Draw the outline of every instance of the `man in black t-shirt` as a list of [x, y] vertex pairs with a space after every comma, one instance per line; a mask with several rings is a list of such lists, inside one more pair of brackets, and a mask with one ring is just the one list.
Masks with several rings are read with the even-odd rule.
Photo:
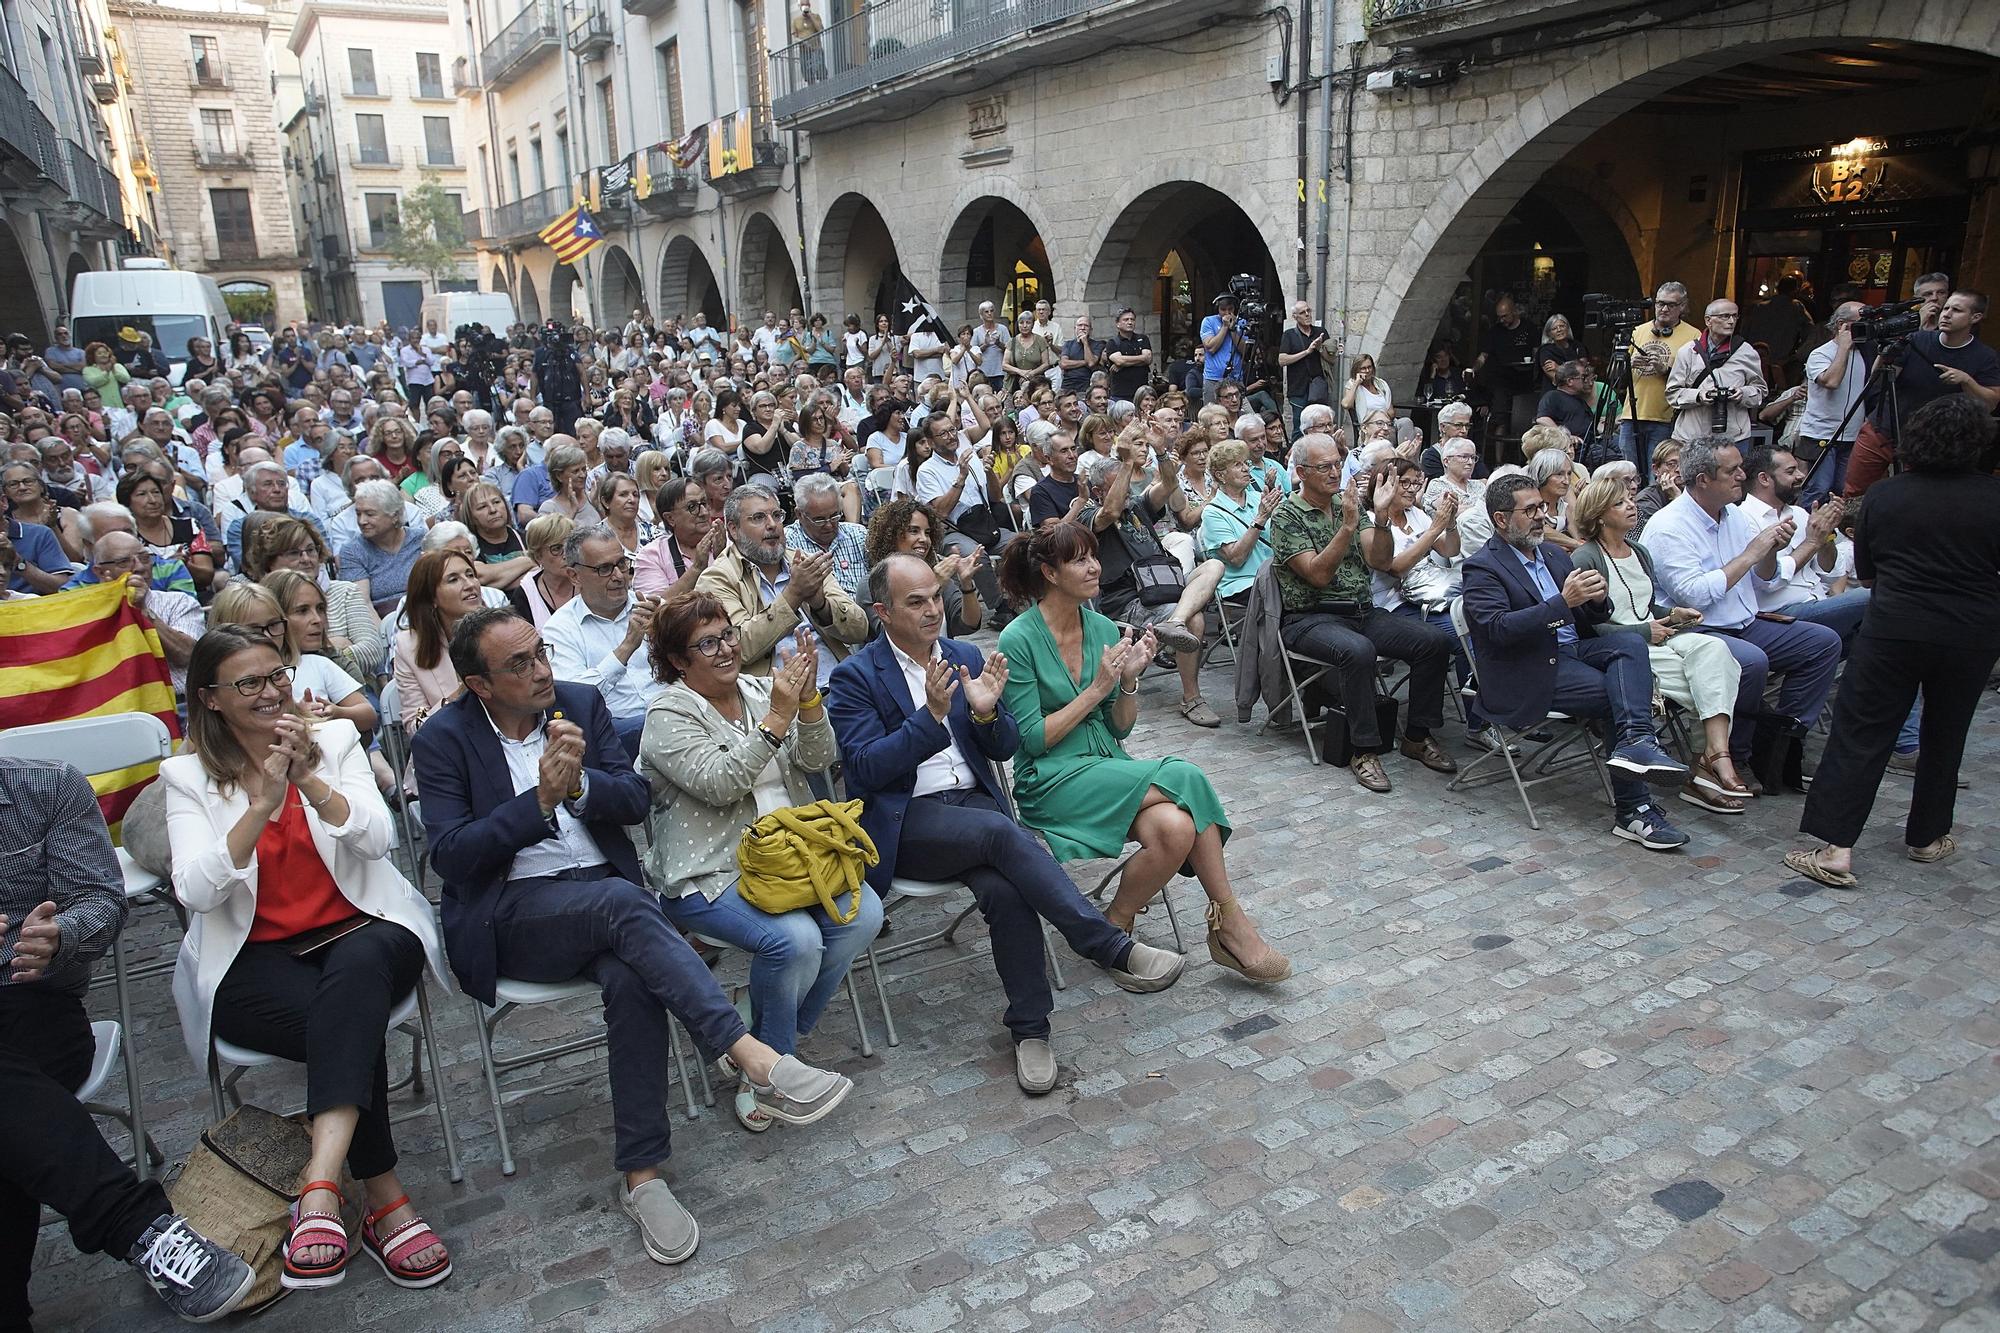
[[1147, 336], [1137, 331], [1135, 310], [1126, 306], [1117, 313], [1116, 334], [1109, 344], [1108, 359], [1110, 366], [1109, 391], [1114, 399], [1131, 401], [1152, 374], [1153, 350]]
[[1327, 402], [1325, 352], [1328, 336], [1327, 330], [1313, 322], [1309, 304], [1296, 300], [1291, 308], [1292, 322], [1281, 334], [1278, 350], [1278, 363], [1282, 373], [1292, 433], [1296, 437], [1300, 413], [1310, 402]]
[[1567, 431], [1576, 442], [1576, 457], [1585, 458], [1594, 434], [1595, 422], [1591, 402], [1594, 377], [1587, 363], [1571, 360], [1559, 367], [1553, 386], [1543, 393], [1537, 406], [1537, 421], [1557, 426]]
[[1045, 448], [1048, 472], [1029, 492], [1029, 520], [1035, 528], [1070, 517], [1082, 492], [1076, 472], [1078, 449], [1074, 436], [1065, 431], [1051, 437]]
[[1923, 405], [1956, 391], [1979, 401], [1990, 413], [2000, 401], [2000, 354], [1978, 339], [1978, 331], [1989, 305], [1985, 294], [1963, 290], [1952, 293], [1939, 310], [1937, 330], [1920, 330], [1910, 336], [1890, 389], [1881, 394], [1856, 440], [1846, 478], [1846, 497], [1858, 500], [1872, 484], [1886, 475], [1895, 452], [1899, 418], [1904, 422]]
[[1534, 361], [1538, 340], [1535, 328], [1520, 316], [1518, 304], [1513, 296], [1502, 294], [1495, 303], [1494, 321], [1482, 336], [1479, 354], [1470, 370], [1492, 394], [1492, 418], [1496, 434], [1515, 441], [1533, 423], [1537, 406], [1539, 373]]

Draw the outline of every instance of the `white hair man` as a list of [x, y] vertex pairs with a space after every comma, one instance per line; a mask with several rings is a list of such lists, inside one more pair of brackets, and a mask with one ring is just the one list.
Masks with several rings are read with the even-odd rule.
[[863, 604], [868, 567], [866, 551], [867, 529], [861, 524], [842, 521], [840, 482], [826, 472], [813, 472], [800, 477], [793, 483], [795, 520], [785, 528], [785, 543], [789, 551], [811, 555], [825, 555], [832, 560], [831, 577], [859, 604]]
[[1704, 312], [1704, 333], [1677, 352], [1667, 378], [1666, 399], [1675, 412], [1672, 435], [1683, 442], [1747, 446], [1755, 411], [1764, 404], [1767, 389], [1758, 352], [1747, 340], [1737, 336], [1738, 308], [1734, 301], [1720, 299], [1710, 302]]

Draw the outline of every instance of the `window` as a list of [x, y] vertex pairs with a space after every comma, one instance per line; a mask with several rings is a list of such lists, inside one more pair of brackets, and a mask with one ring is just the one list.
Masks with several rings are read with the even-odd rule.
[[440, 220], [437, 230], [439, 241], [457, 244], [463, 242], [463, 216], [466, 210], [464, 195], [457, 191], [447, 191], [446, 196], [451, 202], [450, 216]]
[[509, 182], [513, 198], [517, 200], [523, 197], [523, 182], [517, 145], [510, 140], [507, 146], [507, 163]]
[[357, 135], [358, 161], [362, 163], [387, 164], [391, 161], [387, 142], [385, 117], [379, 114], [357, 114], [355, 118]]
[[377, 249], [386, 247], [399, 227], [399, 219], [396, 194], [392, 192], [369, 192], [364, 194], [370, 246]]
[[423, 123], [426, 161], [429, 166], [452, 166], [456, 164], [449, 117], [437, 116], [424, 116]]
[[605, 131], [607, 152], [605, 162], [615, 162], [619, 156], [617, 122], [613, 82], [609, 77], [598, 83]]
[[209, 194], [220, 259], [253, 259], [257, 257], [250, 193], [247, 189], [210, 189]]
[[226, 80], [218, 39], [213, 36], [196, 36], [189, 37], [194, 81], [202, 86], [224, 87]]
[[204, 155], [212, 158], [235, 155], [239, 152], [233, 114], [228, 108], [202, 108], [200, 112], [201, 130], [201, 145]]
[[528, 150], [535, 192], [542, 193], [548, 188], [542, 141], [537, 137], [529, 140]]
[[557, 176], [559, 182], [565, 185], [571, 184], [573, 177], [568, 131], [564, 128], [556, 130]]
[[662, 76], [660, 82], [663, 105], [661, 109], [663, 122], [668, 126], [668, 138], [677, 142], [684, 133], [684, 117], [681, 82], [680, 54], [677, 40], [670, 40], [659, 49], [662, 66]]
[[766, 18], [763, 0], [737, 0], [744, 39], [739, 74], [745, 83], [748, 106], [752, 109], [753, 124], [762, 134], [768, 121], [770, 102]]
[[357, 96], [376, 96], [379, 92], [376, 76], [374, 56], [372, 50], [349, 49], [348, 54], [351, 84], [351, 94]]
[[418, 52], [416, 57], [418, 97], [430, 99], [442, 99], [445, 95], [440, 55], [436, 53]]

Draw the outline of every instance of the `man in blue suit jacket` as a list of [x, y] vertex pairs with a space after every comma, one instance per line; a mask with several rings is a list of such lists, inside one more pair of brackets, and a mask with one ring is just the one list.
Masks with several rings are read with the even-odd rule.
[[670, 1147], [666, 1104], [670, 1014], [681, 1019], [706, 1053], [727, 1052], [742, 1070], [762, 1110], [790, 1124], [811, 1124], [838, 1106], [853, 1086], [846, 1077], [811, 1068], [755, 1039], [645, 882], [624, 826], [643, 822], [651, 803], [596, 688], [555, 682], [544, 643], [532, 624], [509, 608], [487, 608], [462, 617], [452, 636], [449, 655], [466, 690], [427, 719], [414, 740], [415, 771], [430, 856], [444, 879], [443, 923], [450, 963], [468, 995], [493, 1005], [498, 977], [553, 984], [587, 976], [603, 988], [621, 1208], [639, 1224], [646, 1250], [659, 1263], [679, 1263], [694, 1253], [699, 1229], [659, 1176]]
[[1179, 978], [1183, 957], [1136, 942], [1086, 900], [1043, 845], [1013, 818], [993, 766], [1019, 748], [1018, 729], [1001, 696], [1008, 666], [998, 653], [987, 663], [973, 646], [942, 638], [944, 611], [937, 577], [926, 562], [894, 554], [870, 570], [869, 593], [885, 631], [834, 669], [826, 705], [840, 745], [849, 794], [865, 802], [861, 821], [881, 856], [868, 880], [885, 897], [894, 878], [966, 883], [989, 925], [995, 966], [1009, 1001], [1004, 1020], [1016, 1042], [1017, 1082], [1033, 1096], [1055, 1086], [1057, 1065], [1048, 1040], [1053, 999], [1044, 967], [1042, 921], [1049, 921], [1080, 956], [1110, 970], [1118, 985], [1136, 993], [1162, 990]]
[[1462, 578], [1463, 608], [1472, 638], [1481, 712], [1504, 727], [1522, 731], [1540, 725], [1552, 710], [1576, 717], [1608, 717], [1612, 749], [1607, 759], [1617, 808], [1613, 833], [1653, 850], [1672, 850], [1688, 841], [1653, 801], [1645, 780], [1678, 784], [1689, 772], [1660, 749], [1651, 719], [1652, 674], [1646, 647], [1634, 634], [1591, 637], [1582, 632], [1611, 614], [1603, 576], [1576, 568], [1559, 546], [1543, 541], [1546, 509], [1532, 480], [1522, 475], [1490, 483], [1483, 497], [1493, 524], [1494, 538], [1465, 561]]

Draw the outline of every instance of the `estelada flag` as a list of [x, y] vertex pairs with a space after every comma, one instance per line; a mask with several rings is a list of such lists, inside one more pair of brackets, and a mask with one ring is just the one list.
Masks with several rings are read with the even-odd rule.
[[600, 226], [580, 204], [564, 213], [539, 233], [539, 238], [556, 252], [559, 262], [567, 264], [574, 262], [605, 242]]
[[[174, 736], [180, 736], [173, 687], [158, 635], [127, 596], [128, 586], [122, 579], [37, 598], [0, 602], [0, 728], [140, 711], [158, 716]], [[143, 788], [157, 776], [157, 761], [127, 769], [89, 776], [115, 840], [124, 813]]]
[[684, 169], [690, 168], [700, 160], [708, 134], [707, 126], [696, 126], [687, 130], [680, 139], [659, 144], [676, 167]]

